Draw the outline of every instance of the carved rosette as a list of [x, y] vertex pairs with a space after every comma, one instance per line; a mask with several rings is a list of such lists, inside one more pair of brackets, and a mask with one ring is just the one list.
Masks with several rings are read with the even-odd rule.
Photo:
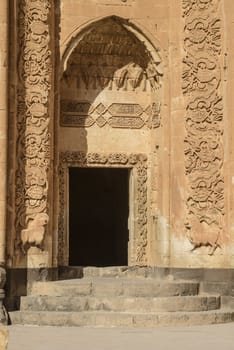
[[68, 151], [60, 153], [59, 178], [59, 224], [58, 247], [58, 262], [59, 266], [68, 266], [68, 245], [66, 229], [66, 218], [67, 214], [66, 201], [68, 190], [68, 184], [67, 179], [69, 167], [96, 167], [100, 166], [107, 167], [124, 167], [134, 169], [135, 173], [136, 193], [136, 225], [134, 229], [133, 249], [130, 250], [134, 252], [134, 256], [129, 257], [132, 264], [143, 265], [147, 265], [147, 260], [146, 251], [148, 242], [147, 235], [147, 157], [143, 154], [136, 154], [114, 153], [110, 154], [92, 153], [85, 154], [85, 153], [77, 151]]
[[29, 221], [34, 219], [37, 214], [42, 213], [48, 214], [48, 173], [50, 158], [50, 144], [49, 123], [48, 102], [51, 85], [51, 57], [49, 28], [50, 4], [50, 0], [18, 0], [18, 84], [17, 107], [17, 133], [18, 131], [17, 146], [16, 195], [16, 228], [17, 240], [20, 240], [20, 232], [27, 227]]
[[224, 237], [224, 187], [223, 164], [223, 105], [221, 93], [221, 50], [221, 15], [219, 7], [219, 0], [182, 0], [185, 21], [184, 34], [184, 44], [185, 52], [183, 72], [183, 90], [186, 100], [186, 111], [185, 124], [186, 128], [185, 149], [185, 160], [189, 194], [187, 201], [187, 218], [186, 226], [189, 239], [195, 249], [204, 246], [209, 246], [212, 255], [217, 247], [221, 247]]

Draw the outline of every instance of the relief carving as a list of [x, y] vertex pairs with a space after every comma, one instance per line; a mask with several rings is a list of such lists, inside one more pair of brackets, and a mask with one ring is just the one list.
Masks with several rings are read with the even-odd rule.
[[221, 28], [220, 11], [218, 7], [219, 0], [184, 0], [183, 5], [185, 22], [184, 39], [184, 44], [186, 55], [184, 59], [183, 84], [182, 86], [187, 105], [185, 123], [187, 134], [185, 140], [185, 159], [186, 173], [188, 180], [188, 189], [186, 230], [194, 250], [203, 246], [209, 247], [209, 252], [211, 256], [219, 246], [220, 249], [225, 239], [224, 230], [224, 187], [223, 164], [223, 105], [221, 93]]
[[92, 106], [89, 102], [85, 101], [63, 100], [61, 105], [62, 109], [60, 122], [61, 126], [80, 127], [90, 127], [94, 125], [101, 127], [108, 125], [113, 128], [124, 128], [139, 129], [144, 127], [149, 129], [160, 127], [160, 103], [153, 103], [144, 108], [138, 104], [128, 103], [114, 103], [109, 106], [106, 106], [101, 103], [96, 106]]
[[33, 219], [28, 222], [27, 228], [22, 230], [21, 233], [21, 239], [23, 252], [26, 253], [26, 246], [30, 247], [28, 246], [34, 245], [37, 247], [41, 248], [45, 233], [45, 227], [47, 224], [49, 220], [49, 216], [45, 213], [38, 213]]
[[206, 10], [208, 10], [212, 9], [216, 1], [217, 0], [182, 0], [182, 7], [184, 12], [184, 16], [188, 16], [191, 15], [191, 12], [195, 11], [204, 13], [203, 12]]
[[114, 153], [110, 154], [92, 153], [87, 154], [76, 151], [71, 152], [67, 151], [60, 154], [59, 179], [59, 206], [60, 204], [58, 247], [58, 260], [60, 266], [68, 266], [67, 245], [66, 218], [67, 215], [65, 202], [68, 189], [67, 179], [68, 173], [68, 167], [93, 167], [104, 166], [108, 167], [115, 166], [130, 168], [134, 168], [136, 175], [136, 223], [133, 240], [135, 256], [130, 257], [132, 263], [139, 265], [147, 265], [146, 251], [148, 242], [147, 235], [147, 157], [143, 154], [136, 154]]
[[35, 244], [40, 246], [44, 236], [45, 226], [48, 221], [48, 174], [50, 159], [50, 143], [48, 106], [49, 92], [51, 85], [51, 59], [49, 26], [48, 21], [50, 14], [50, 1], [46, 0], [35, 1], [31, 0], [19, 0], [18, 5], [18, 74], [19, 78], [18, 83], [17, 109], [18, 113], [17, 118], [17, 151], [16, 190], [16, 241], [22, 240], [23, 245], [28, 244]]
[[[126, 25], [115, 17], [105, 19], [93, 26], [85, 35], [84, 33], [66, 62], [65, 70], [63, 74], [61, 87], [63, 96], [68, 98], [61, 101], [61, 113], [60, 122], [61, 126], [88, 127], [95, 125], [100, 127], [109, 126], [115, 128], [129, 128], [138, 129], [143, 127], [150, 128], [158, 127], [160, 124], [159, 112], [156, 119], [153, 111], [150, 115], [145, 112], [148, 106], [149, 111], [154, 109], [151, 97], [153, 95], [156, 101], [160, 100], [161, 79], [162, 75], [161, 60], [158, 51], [155, 51], [153, 59], [151, 52], [147, 48], [144, 42], [138, 39], [131, 31], [126, 29]], [[107, 93], [108, 97], [105, 99], [110, 103], [104, 107], [100, 102], [98, 107], [95, 103], [96, 97], [103, 92], [104, 89]], [[134, 98], [137, 102], [137, 95], [133, 92], [139, 92], [142, 96], [142, 101], [146, 101], [144, 107], [134, 102]], [[116, 95], [121, 91], [121, 97], [125, 102], [132, 101], [132, 103], [116, 103]], [[72, 93], [74, 100], [68, 100]], [[82, 101], [85, 95], [88, 101]]]
[[135, 116], [140, 116], [143, 112], [143, 108], [138, 104], [130, 104], [124, 103], [126, 104], [113, 103], [113, 104], [109, 106], [108, 111], [112, 114], [110, 115], [122, 117], [127, 115], [128, 116], [137, 117]]
[[218, 53], [219, 54], [221, 50], [221, 23], [220, 19], [214, 18], [213, 20], [206, 17], [204, 18], [199, 17], [197, 18], [192, 18], [191, 22], [187, 23], [185, 30], [186, 37], [184, 42], [186, 50], [189, 50], [190, 53], [198, 53], [199, 51], [203, 53], [208, 50], [211, 52], [213, 51], [214, 54]]
[[145, 123], [143, 122], [145, 121], [138, 117], [123, 117], [113, 116], [109, 119], [108, 124], [113, 128], [124, 128], [139, 129], [143, 127]]
[[185, 57], [184, 62], [183, 83], [182, 87], [185, 94], [201, 95], [204, 94], [208, 97], [215, 92], [218, 87], [220, 83], [221, 76], [220, 75], [220, 66], [214, 57], [210, 57], [208, 54], [204, 54], [201, 56], [197, 56], [195, 57], [188, 55]]

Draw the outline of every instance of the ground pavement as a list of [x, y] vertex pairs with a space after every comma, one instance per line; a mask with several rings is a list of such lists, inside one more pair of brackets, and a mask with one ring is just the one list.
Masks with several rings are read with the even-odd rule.
[[9, 343], [8, 350], [126, 350], [204, 350], [234, 350], [234, 323], [227, 324], [204, 326], [159, 328], [151, 329], [90, 328], [59, 327], [23, 326], [9, 326]]

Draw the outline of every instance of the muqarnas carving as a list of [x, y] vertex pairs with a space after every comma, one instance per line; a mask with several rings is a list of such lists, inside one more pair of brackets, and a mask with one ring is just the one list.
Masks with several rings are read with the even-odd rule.
[[160, 87], [160, 78], [162, 74], [160, 63], [160, 58], [156, 63], [152, 58], [150, 54], [146, 49], [144, 43], [139, 40], [120, 23], [115, 17], [101, 21], [101, 25], [96, 25], [83, 36], [67, 62], [67, 66], [63, 77], [67, 82], [69, 86], [75, 78], [78, 88], [82, 85], [85, 89], [102, 90], [105, 88], [124, 91], [133, 91], [139, 88], [143, 91], [150, 87], [151, 89], [156, 90]]
[[[17, 159], [16, 182], [16, 197], [15, 201], [16, 209], [16, 242], [23, 241], [23, 245], [28, 244], [36, 244], [39, 248], [44, 236], [45, 226], [48, 221], [48, 205], [48, 174], [50, 159], [50, 150], [49, 115], [48, 111], [49, 99], [49, 93], [51, 85], [51, 57], [49, 27], [48, 21], [51, 8], [50, 0], [31, 1], [33, 0], [21, 0], [17, 2], [18, 8], [18, 73], [17, 118], [17, 144], [16, 155]], [[40, 218], [44, 217], [42, 224]], [[38, 233], [38, 237], [34, 236]]]
[[187, 108], [185, 123], [187, 133], [185, 141], [185, 161], [189, 195], [187, 201], [187, 213], [186, 228], [189, 239], [193, 246], [193, 250], [203, 246], [209, 247], [209, 254], [213, 255], [216, 249], [225, 241], [224, 224], [224, 187], [223, 164], [223, 105], [221, 93], [221, 23], [219, 5], [219, 0], [183, 0], [183, 5], [185, 22], [184, 35], [184, 44], [186, 55], [184, 59], [183, 84], [182, 88], [186, 98]]
[[[96, 23], [74, 43], [74, 48], [64, 65], [61, 87], [61, 115], [60, 122], [61, 126], [88, 127], [95, 125], [101, 127], [141, 129], [139, 128], [157, 128], [160, 124], [160, 114], [162, 63], [158, 48], [153, 54], [147, 47], [146, 41], [139, 40], [127, 26], [126, 22], [116, 17], [111, 17]], [[145, 105], [139, 105], [139, 95], [141, 99]], [[99, 96], [104, 91], [105, 98]], [[114, 112], [121, 109], [121, 114]]]

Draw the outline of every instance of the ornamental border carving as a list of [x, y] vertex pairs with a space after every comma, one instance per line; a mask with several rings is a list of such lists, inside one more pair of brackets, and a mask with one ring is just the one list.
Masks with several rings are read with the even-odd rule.
[[147, 263], [146, 252], [148, 240], [147, 235], [147, 156], [144, 154], [136, 154], [114, 153], [109, 154], [95, 153], [90, 153], [86, 154], [79, 151], [66, 151], [60, 153], [59, 174], [59, 213], [58, 236], [58, 266], [66, 266], [69, 264], [68, 247], [67, 207], [66, 204], [68, 192], [68, 171], [69, 167], [117, 167], [133, 169], [134, 173], [133, 177], [135, 186], [136, 196], [135, 219], [135, 224], [132, 240], [130, 237], [130, 243], [131, 247], [129, 251], [134, 253], [129, 258], [129, 264], [146, 265]]
[[182, 87], [186, 103], [185, 125], [186, 129], [185, 148], [185, 162], [188, 185], [186, 232], [194, 250], [203, 246], [209, 247], [209, 254], [212, 255], [218, 247], [221, 248], [224, 241], [224, 186], [223, 163], [223, 136], [224, 128], [223, 121], [222, 76], [221, 72], [222, 64], [221, 23], [220, 0], [197, 0], [189, 1], [183, 0], [182, 5], [185, 24], [184, 29], [184, 47], [185, 53], [183, 65]]
[[20, 235], [39, 214], [48, 215], [48, 175], [50, 162], [49, 101], [49, 96], [51, 88], [52, 70], [52, 59], [50, 35], [50, 27], [49, 20], [52, 12], [50, 0], [40, 0], [40, 2], [29, 0], [21, 0], [17, 2], [18, 16], [18, 46], [17, 44], [18, 55], [17, 120], [16, 124], [17, 128], [16, 159], [17, 159], [15, 200], [16, 212], [16, 240], [21, 241]]
[[144, 107], [136, 103], [111, 103], [108, 107], [101, 103], [94, 106], [88, 101], [83, 101], [63, 100], [61, 106], [62, 107], [60, 119], [60, 126], [65, 127], [83, 127], [87, 128], [95, 125], [101, 128], [107, 125], [112, 128], [137, 129], [146, 128], [151, 129], [160, 127], [160, 103], [153, 103]]

